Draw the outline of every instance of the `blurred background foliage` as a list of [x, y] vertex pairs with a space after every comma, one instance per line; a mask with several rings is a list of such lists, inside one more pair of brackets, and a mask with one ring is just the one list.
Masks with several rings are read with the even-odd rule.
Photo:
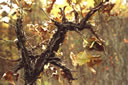
[[[109, 4], [106, 4], [103, 8], [93, 15], [89, 21], [94, 27], [94, 29], [98, 35], [104, 42], [105, 46], [103, 51], [91, 50], [87, 50], [87, 43], [91, 42], [91, 44], [97, 42], [95, 37], [90, 31], [86, 29], [80, 32], [68, 32], [64, 41], [57, 53], [56, 52], [57, 57], [61, 58], [64, 65], [70, 68], [72, 71], [73, 76], [78, 79], [72, 82], [72, 85], [127, 85], [128, 81], [128, 51], [127, 53], [128, 47], [128, 14], [127, 16], [128, 10], [128, 4], [126, 0], [109, 0]], [[14, 27], [15, 27], [15, 23], [17, 16], [22, 14], [24, 18], [23, 24], [27, 41], [26, 46], [31, 49], [33, 49], [33, 54], [40, 54], [46, 48], [48, 40], [52, 37], [56, 29], [54, 25], [50, 20], [50, 18], [61, 22], [62, 15], [59, 8], [66, 6], [65, 12], [66, 16], [70, 21], [75, 22], [75, 16], [73, 12], [75, 8], [79, 15], [79, 19], [83, 18], [91, 8], [99, 4], [101, 0], [0, 0], [0, 35], [1, 33], [0, 40], [0, 79], [1, 77], [0, 85], [7, 85], [11, 81], [3, 78], [3, 74], [8, 71], [13, 70], [17, 63], [18, 62], [11, 62], [10, 59], [17, 59], [20, 57], [20, 53], [18, 51], [15, 43], [16, 37]], [[44, 72], [40, 75], [40, 79], [37, 80], [36, 85], [68, 85], [68, 82], [62, 73], [59, 69], [50, 65], [46, 67]], [[14, 78], [11, 80], [17, 85], [23, 85], [23, 69], [19, 73], [18, 81], [14, 80]], [[98, 61], [94, 64], [95, 66], [90, 65], [92, 60], [98, 56]], [[99, 59], [100, 55], [100, 61]]]

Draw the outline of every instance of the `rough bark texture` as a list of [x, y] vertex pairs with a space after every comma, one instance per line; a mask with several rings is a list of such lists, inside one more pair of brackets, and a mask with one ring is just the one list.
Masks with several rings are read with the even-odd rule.
[[[128, 56], [128, 52], [126, 52], [128, 49], [128, 44], [123, 41], [128, 38], [128, 29], [127, 31], [128, 26], [127, 24], [128, 20], [124, 18], [114, 17], [113, 17], [108, 20], [102, 15], [100, 13], [98, 20], [96, 20], [96, 25], [93, 29], [96, 30], [100, 30], [95, 34], [95, 33], [92, 29], [91, 25], [87, 23], [88, 19], [98, 10], [101, 8], [104, 3], [100, 3], [100, 4], [90, 11], [78, 24], [66, 21], [66, 17], [63, 13], [63, 22], [61, 23], [52, 20], [57, 28], [57, 30], [48, 44], [46, 50], [39, 55], [31, 55], [31, 51], [25, 46], [25, 37], [22, 24], [22, 17], [17, 18], [16, 28], [15, 30], [17, 35], [16, 35], [18, 40], [17, 43], [18, 50], [20, 51], [21, 55], [21, 59], [15, 71], [16, 72], [22, 68], [24, 68], [24, 75], [25, 85], [33, 85], [42, 71], [44, 70], [44, 66], [48, 63], [50, 63], [60, 68], [64, 71], [66, 75], [68, 75], [67, 79], [70, 81], [70, 80], [74, 80], [71, 85], [127, 85], [128, 79], [128, 62], [127, 64]], [[72, 31], [81, 31], [85, 34], [87, 33], [93, 35], [98, 38], [99, 38], [96, 34], [98, 34], [101, 38], [105, 40], [105, 53], [101, 53], [103, 60], [102, 64], [100, 66], [96, 67], [95, 68], [97, 72], [94, 76], [93, 72], [92, 74], [86, 65], [75, 67], [73, 67], [71, 60], [69, 56], [70, 52], [72, 51], [76, 51], [76, 53], [79, 51], [83, 50], [82, 45], [82, 41], [80, 38], [81, 36], [74, 32], [69, 32]], [[64, 41], [66, 33], [72, 33], [72, 36], [76, 42], [80, 42], [80, 44], [76, 45], [75, 49], [70, 50], [71, 46], [69, 43], [73, 43], [73, 42], [69, 40], [66, 44], [62, 45], [64, 52], [63, 52], [66, 57], [62, 57], [63, 62], [66, 63], [66, 67], [62, 65], [60, 59], [55, 57], [55, 52], [59, 49], [60, 45], [60, 44], [65, 43]], [[58, 81], [53, 77], [54, 78], [46, 79], [46, 81], [44, 77], [42, 82], [49, 81], [48, 85], [69, 85], [68, 81]], [[73, 69], [76, 72], [71, 72], [69, 68]], [[64, 9], [60, 11], [64, 12]], [[75, 81], [74, 78], [78, 78]], [[45, 85], [47, 84], [42, 84]]]
[[66, 19], [66, 17], [64, 13], [64, 9], [62, 10], [61, 10], [63, 18], [62, 19], [62, 23], [60, 23], [56, 21], [52, 20], [55, 24], [56, 28], [57, 26], [57, 31], [55, 32], [53, 36], [49, 42], [47, 47], [45, 51], [40, 54], [42, 55], [35, 55], [37, 56], [31, 55], [29, 54], [32, 53], [28, 50], [25, 44], [26, 41], [25, 38], [24, 30], [22, 24], [23, 20], [21, 16], [20, 16], [17, 18], [15, 30], [17, 38], [17, 45], [19, 52], [20, 50], [21, 56], [21, 61], [16, 70], [15, 71], [15, 72], [22, 68], [24, 68], [24, 75], [25, 85], [29, 84], [32, 85], [37, 79], [40, 74], [44, 69], [44, 65], [47, 65], [45, 64], [50, 63], [56, 66], [61, 68], [67, 76], [67, 78], [69, 81], [74, 80], [73, 76], [72, 76], [71, 72], [68, 68], [64, 66], [60, 63], [60, 59], [58, 58], [53, 58], [55, 57], [55, 53], [59, 48], [60, 44], [62, 44], [65, 38], [65, 34], [69, 31], [75, 31], [80, 30], [80, 31], [88, 27], [89, 30], [90, 28], [93, 33], [92, 26], [88, 24], [87, 23], [87, 22], [92, 15], [101, 8], [104, 4], [104, 2], [101, 2], [99, 5], [89, 11], [88, 13], [78, 24], [70, 22]]

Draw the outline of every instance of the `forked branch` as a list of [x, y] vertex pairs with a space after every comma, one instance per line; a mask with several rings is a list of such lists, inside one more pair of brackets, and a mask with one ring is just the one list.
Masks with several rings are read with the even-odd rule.
[[[71, 80], [75, 80], [74, 79], [71, 73], [70, 69], [69, 69], [61, 64], [59, 59], [54, 58], [55, 56], [55, 52], [57, 52], [60, 46], [60, 44], [62, 44], [65, 38], [66, 33], [69, 31], [74, 31], [78, 30], [80, 31], [84, 29], [91, 29], [92, 33], [95, 34], [96, 37], [98, 37], [90, 27], [91, 27], [91, 25], [87, 23], [87, 22], [91, 16], [103, 6], [105, 2], [101, 2], [99, 5], [90, 10], [84, 18], [78, 23], [68, 22], [70, 21], [66, 20], [66, 15], [65, 17], [64, 11], [65, 7], [62, 11], [62, 8], [61, 11], [63, 16], [62, 23], [60, 23], [56, 21], [52, 20], [53, 21], [55, 26], [57, 27], [57, 31], [53, 34], [53, 36], [48, 44], [47, 48], [37, 57], [35, 55], [31, 55], [30, 56], [29, 51], [25, 45], [25, 38], [22, 23], [22, 17], [18, 17], [17, 20], [15, 30], [18, 41], [18, 43], [17, 45], [21, 54], [22, 61], [20, 62], [19, 66], [16, 71], [17, 71], [21, 68], [24, 68], [25, 84], [26, 85], [30, 84], [31, 85], [34, 83], [40, 74], [44, 69], [44, 66], [49, 63], [50, 63], [62, 69], [63, 69], [64, 73], [67, 75], [67, 79], [71, 81]], [[34, 57], [33, 59], [30, 57]], [[34, 63], [33, 61], [34, 58]]]

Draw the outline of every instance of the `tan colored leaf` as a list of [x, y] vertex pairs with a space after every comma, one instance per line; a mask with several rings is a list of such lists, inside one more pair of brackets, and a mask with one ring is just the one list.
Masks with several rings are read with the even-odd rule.
[[128, 45], [128, 39], [124, 38], [123, 40], [125, 44], [126, 42]]
[[77, 59], [76, 55], [72, 52], [70, 52], [70, 57], [72, 61], [72, 63], [75, 67], [76, 66], [78, 65], [77, 60]]
[[95, 74], [96, 74], [96, 70], [94, 68], [90, 67], [89, 66], [90, 71]]

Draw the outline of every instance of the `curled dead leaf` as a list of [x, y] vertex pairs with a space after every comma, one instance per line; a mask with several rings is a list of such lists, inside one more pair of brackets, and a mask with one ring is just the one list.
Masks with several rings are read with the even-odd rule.
[[4, 73], [1, 79], [2, 79], [8, 82], [10, 84], [8, 85], [12, 84], [10, 85], [15, 85], [15, 81], [17, 81], [19, 76], [19, 74], [16, 74], [11, 71], [8, 71]]
[[96, 70], [93, 68], [96, 64], [97, 65], [101, 64], [102, 60], [100, 57], [91, 57], [90, 61], [88, 62], [87, 63], [87, 64], [89, 68], [92, 73], [96, 74]]
[[99, 41], [95, 38], [90, 38], [86, 41], [88, 41], [88, 43], [86, 47], [88, 50], [93, 50], [100, 51], [104, 51], [104, 47], [100, 41]]
[[107, 13], [110, 17], [110, 13], [113, 8], [114, 8], [115, 4], [111, 3], [108, 3], [102, 6], [104, 7], [101, 9], [102, 14], [103, 13]]
[[101, 57], [91, 57], [89, 62], [87, 62], [88, 67], [93, 67], [93, 66], [101, 64], [102, 60]]
[[123, 39], [124, 43], [127, 43], [128, 45], [128, 39], [124, 39], [126, 38]]

